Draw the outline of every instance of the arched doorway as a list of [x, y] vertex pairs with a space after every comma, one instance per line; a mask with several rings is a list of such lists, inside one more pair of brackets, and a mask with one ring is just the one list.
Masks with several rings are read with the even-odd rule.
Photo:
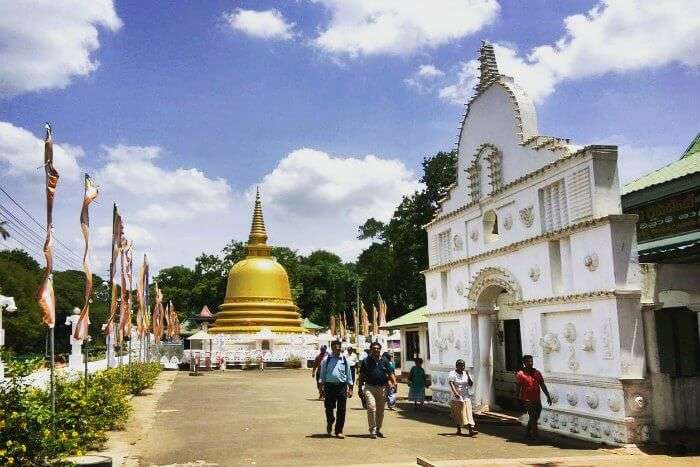
[[[498, 409], [501, 404], [506, 408], [514, 407], [514, 375], [511, 369], [521, 357], [520, 336], [520, 310], [512, 307], [511, 303], [521, 299], [522, 295], [518, 282], [510, 272], [501, 268], [490, 267], [480, 270], [471, 282], [468, 297], [477, 312], [477, 323], [478, 345], [474, 368], [476, 374], [474, 403], [482, 411]], [[508, 341], [506, 346], [506, 332]]]

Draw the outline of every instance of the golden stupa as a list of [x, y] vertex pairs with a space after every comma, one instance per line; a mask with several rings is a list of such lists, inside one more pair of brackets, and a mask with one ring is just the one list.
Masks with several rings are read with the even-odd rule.
[[229, 273], [225, 299], [209, 332], [214, 333], [250, 333], [267, 329], [275, 333], [302, 333], [306, 330], [301, 327], [301, 320], [298, 310], [292, 299], [287, 272], [271, 255], [271, 247], [267, 245], [267, 237], [263, 217], [259, 191], [257, 191], [250, 235], [246, 248], [246, 258], [233, 265]]

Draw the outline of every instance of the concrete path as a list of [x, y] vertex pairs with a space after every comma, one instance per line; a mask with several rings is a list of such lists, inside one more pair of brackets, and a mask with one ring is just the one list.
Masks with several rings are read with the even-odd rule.
[[[365, 414], [356, 396], [350, 400], [344, 440], [326, 437], [322, 402], [315, 399], [316, 391], [309, 370], [268, 370], [263, 373], [252, 371], [213, 372], [199, 377], [191, 377], [185, 372], [169, 373], [157, 389], [165, 393], [151, 404], [145, 416], [137, 406], [135, 417], [146, 427], [142, 435], [132, 436], [128, 444], [128, 465], [222, 465], [415, 465], [419, 456], [429, 465], [529, 465], [518, 460], [542, 462], [556, 457], [556, 465], [610, 465], [636, 459], [641, 466], [654, 459], [665, 465], [674, 460], [670, 458], [654, 458], [643, 455], [630, 456], [617, 450], [566, 438], [545, 436], [543, 444], [529, 445], [522, 442], [522, 428], [482, 423], [478, 428], [480, 432], [475, 438], [455, 436], [446, 412], [426, 409], [415, 411], [410, 404], [401, 404], [398, 411], [388, 413], [385, 422], [385, 439], [372, 440], [367, 435]], [[470, 464], [460, 463], [460, 459], [478, 462]]]

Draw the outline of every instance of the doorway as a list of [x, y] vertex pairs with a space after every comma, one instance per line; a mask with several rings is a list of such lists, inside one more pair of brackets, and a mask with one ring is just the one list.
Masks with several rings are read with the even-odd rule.
[[506, 293], [501, 293], [496, 300], [496, 332], [494, 346], [494, 393], [496, 405], [502, 409], [520, 411], [520, 406], [517, 398], [515, 373], [521, 368], [522, 354], [522, 348], [520, 318], [520, 311], [512, 309], [508, 304], [512, 298]]

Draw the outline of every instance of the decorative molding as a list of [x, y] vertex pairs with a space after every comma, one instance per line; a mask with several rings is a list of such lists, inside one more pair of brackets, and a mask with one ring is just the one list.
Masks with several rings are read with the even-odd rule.
[[593, 393], [591, 394], [586, 394], [584, 398], [587, 404], [590, 408], [596, 410], [599, 404], [599, 398], [597, 394]]
[[576, 294], [572, 294], [560, 296], [543, 297], [543, 298], [515, 301], [510, 302], [509, 305], [513, 307], [520, 308], [535, 306], [558, 304], [576, 302], [582, 302], [600, 299], [614, 298], [619, 292], [615, 290], [603, 290], [599, 291], [594, 291]]
[[440, 310], [430, 311], [426, 313], [426, 316], [445, 316], [449, 315], [468, 314], [478, 314], [478, 310], [475, 308], [462, 308], [460, 309]]
[[554, 389], [549, 391], [551, 400], [553, 405], [557, 404], [559, 401], [559, 394], [558, 390]]
[[469, 190], [470, 200], [473, 202], [478, 202], [481, 196], [480, 177], [481, 168], [478, 161], [473, 161], [466, 170], [469, 183]]
[[453, 240], [455, 251], [460, 251], [463, 249], [464, 245], [464, 241], [463, 241], [461, 236], [457, 234], [453, 236]]
[[511, 230], [511, 229], [513, 225], [513, 219], [512, 214], [508, 213], [505, 217], [503, 221], [503, 226], [505, 230]]
[[585, 266], [588, 270], [592, 272], [598, 269], [599, 265], [599, 259], [598, 255], [594, 252], [585, 256], [583, 261]]
[[602, 348], [602, 358], [608, 360], [613, 359], [612, 328], [612, 322], [609, 317], [604, 321], [601, 332]]
[[478, 240], [479, 236], [479, 232], [477, 229], [473, 229], [470, 234], [470, 239], [475, 242]]
[[576, 350], [575, 345], [570, 345], [569, 348], [569, 355], [567, 363], [568, 368], [572, 371], [575, 372], [580, 368], [580, 364], [576, 358]]
[[593, 219], [591, 219], [567, 226], [561, 229], [551, 231], [523, 240], [517, 241], [508, 245], [487, 251], [483, 253], [437, 265], [431, 267], [421, 272], [424, 273], [448, 269], [455, 266], [472, 264], [488, 258], [520, 250], [525, 246], [531, 245], [569, 236], [573, 233], [591, 229], [607, 223], [620, 220], [637, 222], [638, 216], [633, 214], [616, 214]]
[[532, 282], [536, 282], [539, 280], [541, 272], [539, 266], [535, 265], [529, 269], [528, 275]]
[[469, 285], [468, 299], [473, 302], [477, 301], [479, 296], [484, 289], [493, 285], [499, 286], [506, 290], [516, 300], [522, 299], [522, 290], [517, 280], [510, 272], [505, 269], [496, 267], [485, 267], [477, 272], [473, 277]]
[[581, 350], [588, 352], [594, 351], [595, 344], [594, 333], [592, 330], [587, 330], [589, 331], [584, 332], [582, 340], [583, 342], [581, 348]]
[[576, 339], [577, 335], [576, 330], [574, 323], [568, 322], [564, 327], [564, 329], [562, 333], [562, 335], [569, 343], [573, 343]]
[[460, 281], [461, 282], [457, 282], [455, 289], [457, 294], [460, 296], [463, 296], [465, 292], [463, 283]]
[[531, 205], [519, 210], [519, 216], [522, 223], [526, 228], [531, 228], [534, 223], [534, 209], [532, 205]]
[[611, 396], [607, 399], [608, 407], [612, 412], [619, 412], [622, 408], [622, 400], [619, 396], [615, 395], [616, 396]]
[[567, 401], [571, 407], [576, 406], [578, 403], [578, 395], [574, 392], [570, 391], [572, 392], [567, 392], [566, 397], [567, 397]]

